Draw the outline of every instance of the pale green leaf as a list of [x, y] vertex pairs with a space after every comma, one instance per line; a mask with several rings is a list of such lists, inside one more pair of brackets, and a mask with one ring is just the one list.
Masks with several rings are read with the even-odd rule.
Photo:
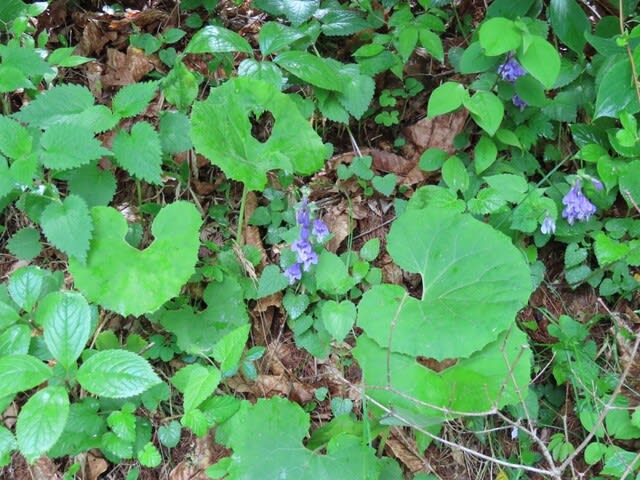
[[284, 15], [294, 26], [298, 26], [311, 17], [320, 6], [320, 0], [256, 0], [254, 3], [255, 7], [265, 11], [273, 15]]
[[69, 192], [83, 198], [89, 207], [101, 205], [108, 205], [113, 198], [116, 192], [116, 180], [114, 174], [109, 170], [103, 170], [96, 165], [90, 164], [73, 170], [70, 175], [68, 182]]
[[522, 34], [513, 21], [505, 18], [496, 17], [486, 21], [479, 27], [479, 38], [480, 44], [484, 49], [487, 56], [497, 56], [517, 49], [522, 44]]
[[139, 451], [137, 455], [139, 461], [142, 466], [149, 468], [154, 468], [159, 466], [162, 462], [162, 458], [159, 452], [152, 442], [147, 442], [149, 443], [145, 444], [141, 451]]
[[0, 398], [33, 388], [48, 380], [52, 376], [52, 371], [41, 361], [32, 356], [24, 354], [14, 354], [0, 357]]
[[59, 203], [53, 202], [46, 207], [41, 215], [40, 221], [43, 231], [49, 242], [69, 256], [77, 258], [83, 264], [86, 260], [93, 229], [92, 221], [87, 204], [81, 197], [71, 194]]
[[117, 94], [113, 97], [112, 104], [113, 113], [121, 117], [132, 117], [141, 114], [155, 96], [158, 89], [158, 82], [151, 82], [143, 82], [130, 84], [120, 89]]
[[30, 153], [32, 149], [32, 139], [27, 129], [14, 120], [4, 116], [0, 115], [0, 152], [13, 159], [18, 159]]
[[160, 141], [160, 137], [151, 124], [143, 121], [135, 123], [131, 130], [130, 134], [124, 131], [120, 131], [113, 141], [113, 152], [119, 165], [129, 172], [132, 176], [151, 183], [162, 185], [162, 171], [161, 167], [162, 163], [162, 151]]
[[216, 343], [212, 351], [212, 355], [219, 364], [222, 371], [225, 375], [237, 369], [239, 363], [245, 346], [247, 342], [251, 326], [247, 324], [239, 327], [225, 335], [223, 338]]
[[259, 44], [262, 55], [265, 56], [272, 54], [285, 49], [292, 43], [304, 36], [304, 34], [295, 29], [277, 22], [267, 22], [262, 25], [259, 32]]
[[236, 52], [252, 53], [252, 48], [246, 40], [238, 34], [225, 28], [213, 25], [208, 25], [196, 33], [192, 38], [186, 48], [185, 53], [213, 53]]
[[11, 452], [17, 448], [17, 443], [12, 433], [5, 427], [0, 424], [0, 467], [3, 467], [9, 464], [11, 460]]
[[548, 89], [552, 88], [560, 72], [561, 64], [561, 60], [556, 48], [543, 38], [538, 36], [532, 36], [525, 51], [524, 47], [520, 52], [519, 50], [518, 59], [527, 72], [538, 80]]
[[287, 71], [304, 81], [310, 84], [327, 90], [336, 91], [343, 91], [345, 84], [348, 80], [345, 76], [340, 73], [340, 68], [337, 67], [334, 61], [316, 56], [307, 52], [295, 50], [291, 50], [282, 53], [275, 58], [274, 62]]
[[273, 294], [286, 288], [289, 283], [287, 277], [283, 274], [278, 266], [272, 264], [266, 266], [262, 272], [258, 284], [257, 298], [263, 298]]
[[504, 106], [502, 102], [497, 96], [490, 92], [478, 91], [470, 98], [463, 101], [464, 105], [470, 112], [472, 117], [477, 124], [490, 135], [493, 136], [501, 125], [504, 115]]
[[440, 115], [452, 112], [458, 109], [469, 96], [467, 91], [462, 84], [455, 82], [446, 82], [434, 89], [430, 96], [427, 108], [427, 113], [430, 118]]
[[7, 243], [7, 248], [13, 255], [22, 260], [31, 260], [39, 255], [42, 249], [40, 241], [40, 234], [35, 228], [27, 227], [16, 232]]
[[342, 342], [351, 330], [355, 322], [356, 316], [356, 309], [354, 304], [347, 300], [340, 302], [329, 300], [324, 303], [321, 308], [321, 316], [324, 326], [336, 341]]
[[53, 169], [62, 170], [80, 167], [111, 153], [103, 147], [95, 137], [91, 129], [81, 125], [56, 123], [50, 126], [44, 133], [40, 139], [40, 160], [45, 167]]
[[316, 279], [318, 288], [329, 295], [345, 295], [355, 284], [355, 280], [350, 276], [346, 266], [343, 262], [337, 255], [326, 250], [323, 250], [319, 257], [318, 264], [316, 268]]
[[185, 414], [190, 412], [197, 408], [214, 393], [221, 380], [221, 374], [219, 370], [213, 366], [207, 367], [197, 364], [192, 364], [184, 367], [174, 374], [172, 381], [176, 388], [184, 394], [183, 406]]

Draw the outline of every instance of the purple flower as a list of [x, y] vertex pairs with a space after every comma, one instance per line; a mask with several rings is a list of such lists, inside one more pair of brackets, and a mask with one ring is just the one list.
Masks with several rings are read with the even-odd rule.
[[308, 227], [310, 222], [310, 211], [307, 198], [303, 197], [298, 208], [296, 216], [296, 220], [297, 224]]
[[517, 94], [512, 97], [512, 103], [522, 111], [529, 105], [520, 97]]
[[302, 276], [301, 265], [298, 263], [294, 263], [285, 269], [284, 274], [288, 279], [290, 285], [300, 280]]
[[565, 218], [570, 225], [574, 224], [576, 220], [581, 221], [587, 221], [590, 217], [596, 213], [596, 207], [587, 198], [583, 193], [581, 189], [581, 183], [578, 181], [569, 191], [562, 200], [562, 202], [565, 207], [562, 213], [562, 217]]
[[318, 242], [323, 242], [324, 239], [329, 236], [330, 232], [326, 224], [320, 219], [315, 219], [313, 225], [312, 232]]
[[603, 183], [598, 179], [594, 177], [590, 177], [590, 179], [594, 187], [597, 191], [601, 191], [604, 187]]
[[504, 80], [513, 83], [520, 77], [526, 74], [526, 72], [516, 59], [509, 55], [504, 63], [500, 65], [498, 69], [498, 73], [502, 78]]
[[318, 257], [313, 248], [312, 244], [307, 240], [300, 238], [294, 242], [291, 247], [292, 251], [296, 254], [297, 261], [302, 264], [304, 271], [308, 271], [312, 264], [318, 264]]
[[541, 226], [541, 233], [546, 235], [549, 234], [555, 233], [556, 229], [556, 224], [553, 218], [546, 214]]

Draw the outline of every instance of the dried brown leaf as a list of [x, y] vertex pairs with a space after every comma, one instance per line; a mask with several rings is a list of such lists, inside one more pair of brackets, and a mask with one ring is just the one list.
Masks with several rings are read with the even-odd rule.
[[414, 474], [420, 472], [428, 473], [432, 471], [425, 459], [416, 455], [417, 447], [414, 440], [412, 445], [407, 445], [406, 442], [410, 440], [405, 437], [401, 439], [393, 433], [387, 440], [386, 444], [392, 455], [405, 465], [409, 471]]
[[126, 54], [111, 48], [107, 49], [107, 56], [106, 73], [102, 78], [102, 82], [104, 86], [122, 86], [137, 82], [154, 69], [154, 64], [145, 56], [143, 51], [130, 45], [127, 50]]
[[392, 173], [403, 176], [408, 174], [416, 165], [416, 161], [411, 161], [399, 155], [383, 150], [371, 149], [370, 154], [372, 157], [372, 167], [377, 170], [386, 173]]
[[97, 480], [101, 474], [107, 470], [108, 466], [107, 461], [103, 458], [98, 450], [92, 450], [86, 453], [86, 465], [85, 463], [86, 480]]

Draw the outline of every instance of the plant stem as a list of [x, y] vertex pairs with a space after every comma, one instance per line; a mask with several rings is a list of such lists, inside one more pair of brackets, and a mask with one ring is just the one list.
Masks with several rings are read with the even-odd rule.
[[[637, 98], [640, 103], [640, 82], [638, 78], [637, 73], [633, 52], [632, 52], [629, 44], [627, 41], [626, 46], [626, 51], [630, 62], [632, 73], [632, 80], [634, 85]], [[623, 0], [619, 0], [618, 7], [619, 12], [618, 13], [619, 23], [621, 36], [625, 34], [624, 15], [624, 5]]]
[[236, 241], [239, 246], [243, 246], [243, 238], [244, 216], [247, 196], [248, 192], [247, 188], [243, 184], [243, 190], [240, 204], [240, 208], [238, 218], [237, 230], [236, 235]]
[[137, 200], [138, 206], [139, 208], [142, 204], [142, 201], [141, 184], [140, 180], [137, 179], [135, 180], [136, 186]]

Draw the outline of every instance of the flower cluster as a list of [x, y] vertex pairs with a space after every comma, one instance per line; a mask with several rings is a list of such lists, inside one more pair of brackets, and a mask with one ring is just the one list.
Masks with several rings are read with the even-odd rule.
[[308, 271], [311, 266], [318, 263], [318, 256], [313, 247], [313, 240], [318, 243], [323, 242], [330, 234], [328, 227], [319, 219], [311, 220], [311, 210], [308, 200], [305, 196], [300, 202], [296, 216], [296, 222], [300, 229], [300, 233], [298, 239], [291, 244], [291, 249], [296, 255], [296, 262], [285, 269], [284, 274], [289, 280], [289, 283], [292, 284], [301, 279], [303, 271]]
[[[562, 213], [562, 217], [566, 219], [569, 224], [572, 225], [577, 221], [587, 221], [590, 217], [596, 213], [596, 208], [583, 193], [581, 189], [581, 183], [579, 179], [564, 197], [563, 196], [562, 202], [565, 207]], [[602, 189], [601, 181], [597, 180], [593, 182], [595, 187]]]
[[[525, 75], [526, 71], [512, 55], [509, 55], [504, 63], [499, 66], [498, 73], [502, 79], [513, 84], [519, 78]], [[512, 103], [522, 111], [529, 105], [517, 94], [512, 97]]]

